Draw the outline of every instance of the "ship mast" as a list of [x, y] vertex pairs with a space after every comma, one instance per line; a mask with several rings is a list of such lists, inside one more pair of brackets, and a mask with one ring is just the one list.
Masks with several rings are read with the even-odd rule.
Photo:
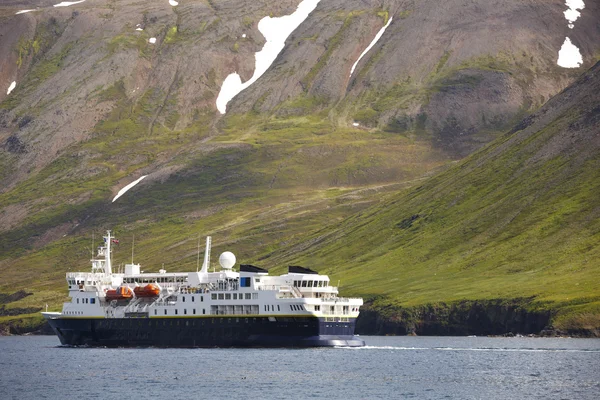
[[105, 263], [105, 273], [109, 275], [113, 274], [112, 273], [111, 256], [111, 241], [112, 239], [110, 230], [107, 230], [107, 236], [104, 237], [106, 242]]

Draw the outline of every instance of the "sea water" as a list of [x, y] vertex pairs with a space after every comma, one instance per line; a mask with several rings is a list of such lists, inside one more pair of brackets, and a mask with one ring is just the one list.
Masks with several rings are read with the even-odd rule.
[[364, 348], [262, 349], [235, 349], [77, 348], [61, 347], [57, 338], [50, 336], [31, 336], [27, 337], [0, 337], [0, 399], [7, 399], [225, 399], [405, 399], [600, 399], [600, 339], [450, 337], [363, 337], [367, 344]]

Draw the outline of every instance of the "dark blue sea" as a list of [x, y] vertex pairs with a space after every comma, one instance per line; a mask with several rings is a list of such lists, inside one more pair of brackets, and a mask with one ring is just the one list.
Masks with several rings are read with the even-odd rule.
[[0, 337], [0, 399], [241, 399], [487, 399], [600, 399], [600, 339], [579, 339], [456, 337], [363, 337], [368, 345], [364, 348], [272, 349], [124, 349], [60, 347], [58, 339], [51, 336], [32, 336], [28, 337]]

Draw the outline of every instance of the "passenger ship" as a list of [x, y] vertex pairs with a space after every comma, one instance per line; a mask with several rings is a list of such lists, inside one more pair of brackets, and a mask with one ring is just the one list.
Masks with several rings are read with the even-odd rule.
[[42, 312], [63, 345], [78, 345], [120, 347], [152, 346], [159, 347], [274, 347], [364, 346], [364, 342], [354, 335], [355, 322], [363, 299], [338, 297], [338, 288], [330, 285], [329, 277], [303, 267], [290, 266], [288, 273], [280, 276], [269, 276], [266, 270], [250, 265], [240, 265], [239, 271], [234, 271], [235, 255], [225, 251], [219, 258], [221, 272], [209, 272], [211, 240], [208, 236], [202, 268], [195, 272], [171, 273], [162, 269], [157, 273], [144, 273], [138, 264], [125, 264], [124, 273], [113, 273], [111, 262], [111, 244], [117, 240], [108, 231], [96, 257], [91, 260], [91, 272], [69, 272], [66, 276], [71, 301], [64, 303], [62, 312]]

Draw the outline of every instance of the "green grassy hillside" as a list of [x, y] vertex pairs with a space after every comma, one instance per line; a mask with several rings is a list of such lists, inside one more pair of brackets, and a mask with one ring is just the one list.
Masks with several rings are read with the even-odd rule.
[[292, 246], [267, 256], [270, 263], [298, 263], [314, 267], [319, 265], [336, 280], [340, 278], [345, 292], [375, 298], [375, 306], [396, 305], [407, 306], [478, 299], [508, 299], [529, 298], [531, 308], [559, 310], [553, 321], [556, 327], [600, 326], [600, 133], [599, 129], [600, 102], [597, 94], [600, 89], [600, 63], [574, 85], [553, 99], [538, 112], [491, 145], [417, 187], [413, 187], [353, 216], [337, 226], [328, 226]]
[[[423, 1], [408, 10], [403, 2], [392, 2], [388, 10], [340, 1], [323, 2], [289, 39], [284, 51], [261, 79], [230, 102], [226, 116], [216, 112], [215, 101], [225, 77], [236, 69], [245, 80], [253, 74], [255, 55], [264, 42], [256, 24], [266, 15], [287, 15], [295, 9], [297, 2], [188, 1], [177, 7], [126, 0], [109, 4], [83, 3], [72, 9], [48, 7], [19, 16], [12, 5], [0, 6], [0, 34], [6, 40], [0, 51], [9, 66], [0, 77], [19, 82], [12, 94], [0, 96], [0, 327], [11, 321], [19, 332], [37, 325], [41, 308], [59, 309], [65, 295], [64, 272], [88, 269], [93, 238], [111, 228], [123, 243], [114, 256], [117, 265], [129, 262], [131, 238], [136, 237], [136, 259], [147, 270], [185, 270], [195, 267], [198, 236], [213, 235], [214, 251], [233, 250], [241, 262], [252, 262], [279, 272], [288, 264], [304, 264], [341, 279], [343, 292], [365, 296], [377, 306], [417, 306], [467, 300], [523, 300], [531, 308], [562, 311], [554, 322], [572, 326], [597, 320], [597, 193], [597, 112], [595, 71], [503, 138], [504, 132], [574, 80], [583, 69], [559, 69], [554, 56], [565, 29], [562, 9], [540, 14], [535, 3], [526, 11], [517, 3], [500, 7], [478, 0], [467, 6]], [[392, 16], [395, 21], [350, 77], [350, 67], [381, 26]], [[594, 29], [588, 28], [589, 37], [579, 39], [586, 67], [596, 59]], [[115, 203], [110, 202], [119, 189], [143, 175], [148, 177]], [[465, 160], [455, 161], [496, 138], [497, 142]], [[464, 8], [478, 10], [458, 25], [456, 15], [464, 14]], [[526, 41], [510, 31], [533, 32]]]
[[[14, 245], [2, 261], [3, 293], [22, 287], [34, 294], [9, 304], [9, 308], [31, 309], [46, 302], [56, 309], [63, 299], [64, 271], [85, 268], [91, 246], [90, 235], [95, 228], [113, 228], [122, 239], [123, 247], [116, 251], [116, 264], [128, 262], [130, 236], [136, 235], [137, 260], [149, 271], [161, 268], [183, 270], [195, 266], [198, 235], [211, 234], [214, 238], [214, 255], [225, 250], [235, 250], [239, 261], [256, 263], [280, 273], [287, 264], [301, 264], [330, 274], [334, 282], [339, 279], [344, 294], [365, 296], [374, 310], [458, 302], [466, 300], [524, 299], [525, 307], [555, 312], [552, 322], [556, 328], [598, 330], [600, 310], [600, 221], [600, 160], [598, 130], [600, 103], [596, 94], [600, 90], [599, 63], [577, 82], [489, 146], [431, 178], [419, 178], [425, 171], [416, 167], [438, 160], [427, 146], [398, 135], [351, 130], [326, 130], [326, 120], [301, 120], [254, 117], [226, 121], [222, 135], [181, 170], [162, 181], [156, 180], [140, 185], [114, 204], [91, 196], [86, 208], [64, 207], [73, 224], [84, 222], [86, 228], [67, 227], [65, 237], [44, 244], [44, 238], [35, 236], [35, 225], [52, 223], [44, 219], [3, 235], [28, 244], [23, 248]], [[365, 187], [361, 178], [382, 176], [380, 184]], [[386, 161], [400, 156], [404, 161], [393, 161], [393, 169], [386, 169]], [[109, 188], [100, 186], [95, 190], [105, 199]], [[6, 199], [18, 199], [19, 189], [6, 194]], [[69, 170], [57, 168], [53, 174], [69, 174]], [[402, 184], [389, 184], [395, 175]], [[69, 179], [56, 180], [68, 188]], [[241, 126], [250, 127], [240, 136]]]

